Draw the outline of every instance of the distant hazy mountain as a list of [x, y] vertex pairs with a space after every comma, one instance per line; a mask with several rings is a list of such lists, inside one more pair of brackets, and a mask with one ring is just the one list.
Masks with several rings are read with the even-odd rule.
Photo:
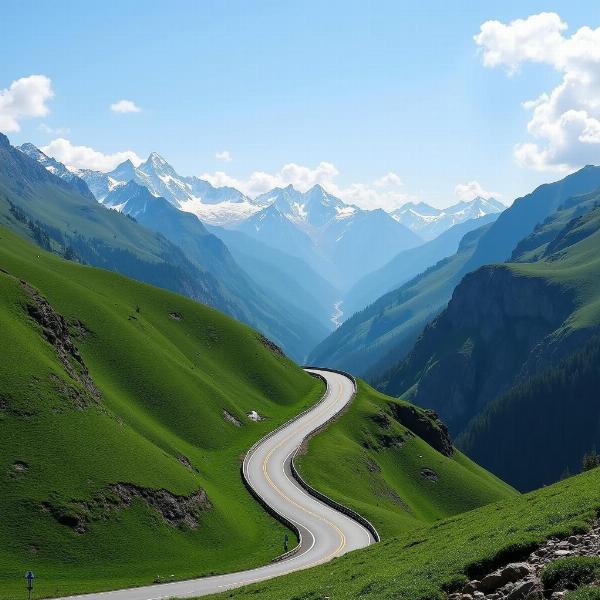
[[403, 224], [426, 240], [431, 240], [453, 226], [468, 220], [480, 218], [486, 215], [500, 213], [506, 208], [504, 204], [493, 198], [486, 199], [479, 196], [470, 201], [463, 201], [443, 209], [438, 209], [423, 202], [415, 203], [409, 202], [391, 213], [392, 217]]
[[304, 260], [284, 253], [253, 238], [242, 232], [209, 225], [208, 230], [224, 241], [238, 264], [246, 271], [250, 277], [264, 289], [276, 297], [280, 297], [290, 304], [296, 306], [298, 310], [308, 313], [330, 331], [334, 328], [332, 320], [333, 306], [341, 298], [341, 293], [327, 280], [322, 277]]
[[383, 210], [366, 211], [345, 203], [327, 192], [318, 184], [306, 192], [302, 193], [290, 186], [275, 189], [257, 198], [254, 202], [268, 206], [237, 225], [238, 229], [257, 239], [286, 253], [303, 259], [322, 275], [339, 287], [347, 287], [360, 277], [384, 264], [392, 257], [402, 250], [422, 244], [421, 238], [399, 223]]
[[146, 161], [136, 168], [128, 159], [109, 173], [85, 170], [75, 171], [86, 182], [98, 201], [103, 202], [105, 197], [116, 188], [132, 181], [145, 187], [155, 196], [164, 198], [180, 210], [193, 213], [204, 222], [217, 225], [232, 225], [260, 210], [261, 206], [234, 188], [226, 187], [216, 188], [206, 181], [196, 177], [180, 176], [169, 163], [157, 153], [151, 153]]
[[344, 297], [343, 308], [346, 318], [351, 317], [354, 313], [363, 309], [385, 294], [395, 289], [443, 259], [454, 254], [458, 249], [460, 241], [465, 234], [484, 225], [492, 222], [498, 217], [498, 213], [493, 213], [474, 219], [470, 219], [462, 223], [455, 225], [432, 240], [415, 248], [403, 251], [381, 268], [368, 274], [357, 282]]

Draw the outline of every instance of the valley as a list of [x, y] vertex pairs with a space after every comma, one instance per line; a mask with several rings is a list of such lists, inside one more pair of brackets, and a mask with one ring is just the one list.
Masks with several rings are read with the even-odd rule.
[[0, 439], [0, 600], [600, 600], [600, 30], [598, 6], [589, 0], [541, 2], [265, 2], [261, 0], [83, 3], [55, 0], [51, 3], [4, 2], [0, 19]]

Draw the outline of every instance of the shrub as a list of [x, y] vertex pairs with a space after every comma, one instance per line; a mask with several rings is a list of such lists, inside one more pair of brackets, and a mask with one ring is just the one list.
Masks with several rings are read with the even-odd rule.
[[568, 557], [554, 561], [545, 567], [541, 573], [541, 579], [546, 589], [574, 589], [582, 585], [589, 584], [600, 578], [600, 557], [586, 556], [578, 556], [576, 557]]
[[585, 586], [573, 591], [568, 592], [564, 597], [564, 600], [600, 600], [600, 586]]

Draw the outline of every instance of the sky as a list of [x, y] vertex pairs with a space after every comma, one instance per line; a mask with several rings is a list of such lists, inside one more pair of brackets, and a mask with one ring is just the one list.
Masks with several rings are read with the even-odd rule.
[[127, 157], [137, 162], [156, 150], [182, 174], [203, 176], [216, 185], [234, 185], [252, 196], [276, 185], [291, 183], [303, 190], [318, 182], [345, 200], [364, 207], [392, 209], [408, 201], [424, 201], [440, 208], [477, 194], [494, 195], [507, 204], [542, 183], [556, 180], [586, 163], [600, 164], [600, 5], [595, 1], [372, 1], [287, 2], [258, 0], [139, 2], [39, 2], [3, 1], [0, 22], [0, 126], [14, 145], [29, 141], [71, 166], [108, 170]]

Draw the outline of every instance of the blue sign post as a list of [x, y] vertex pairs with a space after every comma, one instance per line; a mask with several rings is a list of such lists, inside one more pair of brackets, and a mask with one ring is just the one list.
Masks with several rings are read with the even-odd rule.
[[25, 576], [26, 581], [27, 579], [28, 600], [31, 600], [32, 596], [34, 575], [32, 571], [28, 571]]

